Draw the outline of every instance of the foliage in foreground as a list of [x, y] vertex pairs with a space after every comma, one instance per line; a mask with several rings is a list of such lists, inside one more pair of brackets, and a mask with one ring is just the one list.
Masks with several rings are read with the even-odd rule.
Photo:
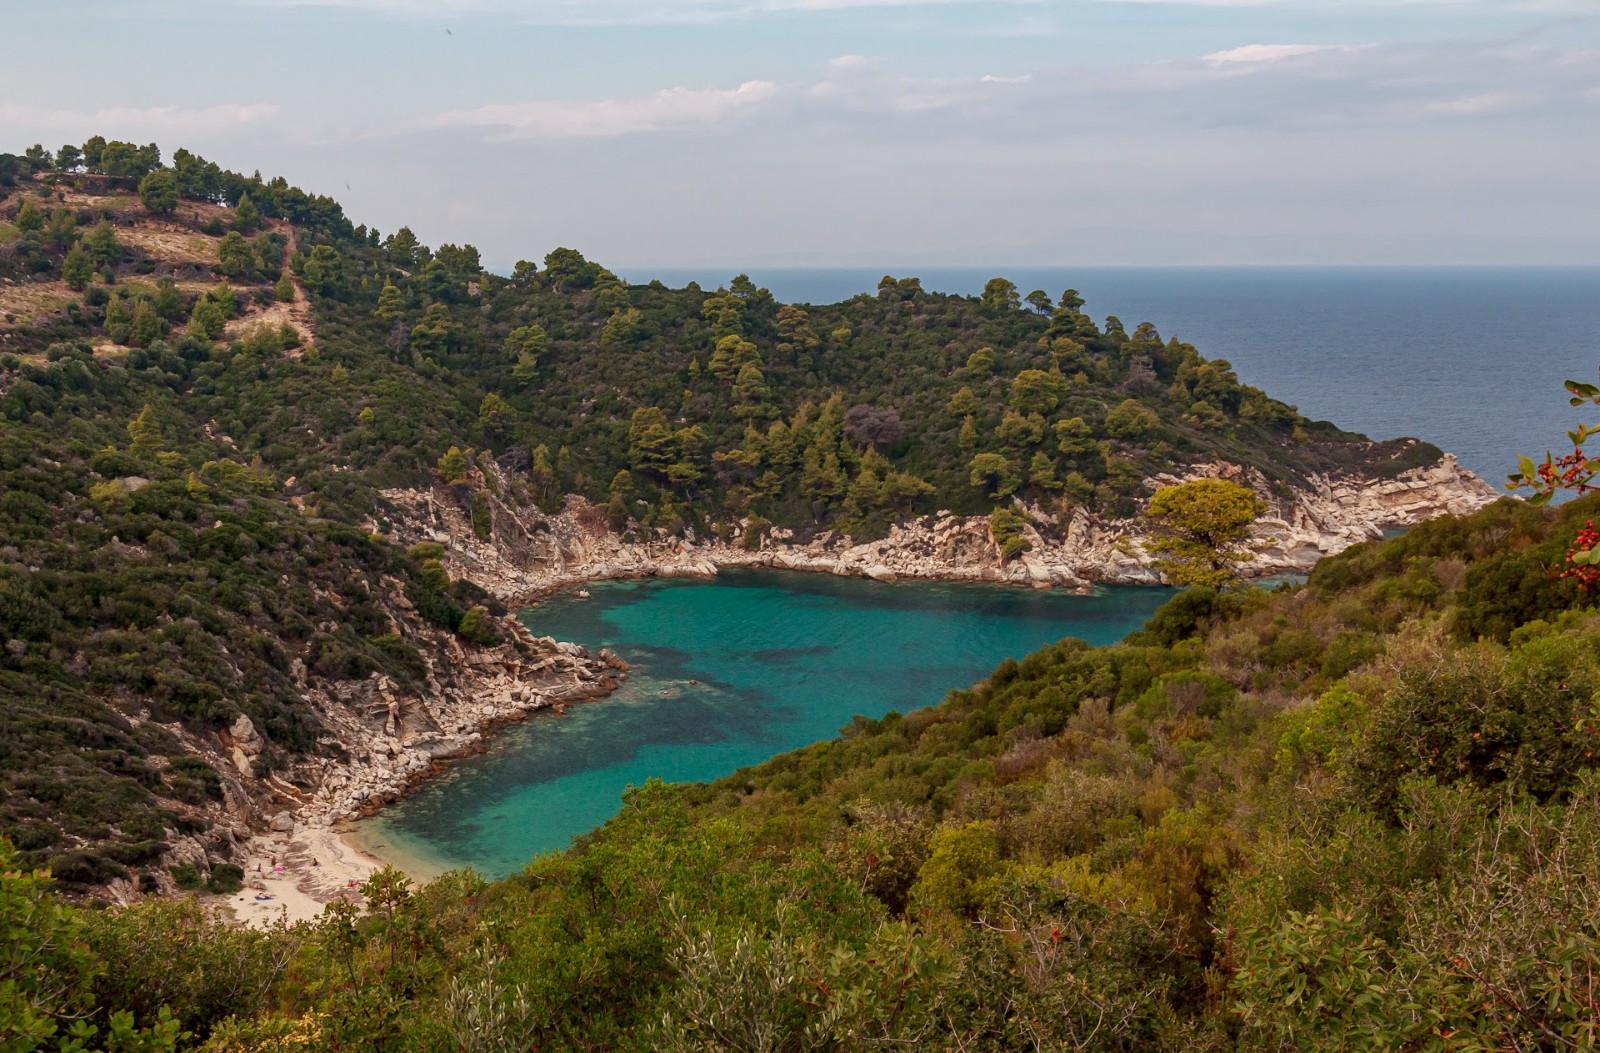
[[[38, 1015], [103, 1025], [117, 1009], [154, 1024], [166, 1005], [177, 1045], [219, 1050], [834, 1049], [1504, 1050], [1593, 1048], [1600, 953], [1600, 716], [1600, 618], [1573, 582], [1550, 576], [1595, 499], [1551, 511], [1506, 501], [1469, 518], [1440, 520], [1325, 562], [1306, 586], [1269, 593], [1183, 592], [1123, 644], [1095, 649], [1071, 639], [997, 668], [985, 682], [928, 710], [853, 723], [843, 735], [707, 785], [632, 790], [617, 818], [566, 854], [546, 856], [498, 884], [455, 873], [423, 889], [388, 871], [369, 882], [365, 910], [336, 906], [320, 923], [258, 934], [214, 927], [183, 906], [87, 914], [47, 900], [46, 914], [9, 914], [13, 947], [51, 945], [53, 926], [70, 925], [88, 964], [66, 974]], [[1542, 559], [1547, 588], [1505, 589]], [[32, 879], [6, 878], [11, 903]]]

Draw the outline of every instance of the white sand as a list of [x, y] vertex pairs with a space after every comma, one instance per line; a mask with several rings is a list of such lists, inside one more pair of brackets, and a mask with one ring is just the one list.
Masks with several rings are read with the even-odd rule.
[[[349, 883], [362, 884], [383, 863], [353, 847], [335, 827], [297, 827], [293, 833], [260, 833], [249, 841], [243, 890], [223, 899], [242, 923], [262, 928], [282, 920], [291, 923], [317, 918], [325, 905], [339, 898], [360, 904], [363, 898]], [[271, 895], [271, 900], [256, 900], [258, 894]]]

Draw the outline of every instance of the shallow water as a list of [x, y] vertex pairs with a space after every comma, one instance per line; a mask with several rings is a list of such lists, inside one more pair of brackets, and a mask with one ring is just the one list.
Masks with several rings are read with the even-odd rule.
[[617, 812], [623, 790], [655, 776], [671, 781], [707, 781], [837, 733], [856, 713], [872, 717], [934, 704], [949, 690], [971, 685], [1007, 656], [1019, 657], [1066, 636], [1109, 644], [1136, 628], [1172, 593], [1164, 588], [1113, 587], [1088, 597], [994, 586], [920, 583], [887, 584], [824, 575], [730, 570], [712, 582], [658, 580], [593, 584], [588, 601], [565, 593], [522, 615], [533, 633], [613, 649], [635, 666], [623, 690], [602, 701], [571, 707], [564, 716], [542, 715], [502, 733], [491, 753], [463, 761], [412, 796], [359, 825], [354, 838], [363, 848], [422, 877], [467, 864], [494, 878], [514, 872], [537, 853], [561, 849]]

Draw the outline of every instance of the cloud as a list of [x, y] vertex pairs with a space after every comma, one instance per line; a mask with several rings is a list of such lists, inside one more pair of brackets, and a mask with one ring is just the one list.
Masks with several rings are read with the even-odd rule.
[[1348, 46], [1303, 44], [1251, 44], [1203, 55], [1203, 61], [1218, 67], [1272, 63], [1327, 51], [1351, 50]]
[[825, 64], [828, 70], [840, 72], [850, 72], [875, 68], [882, 65], [882, 59], [856, 54], [846, 54], [831, 59]]
[[[535, 258], [554, 244], [570, 244], [607, 261], [816, 252], [815, 263], [892, 248], [899, 259], [973, 245], [1038, 245], [1033, 259], [1093, 258], [1101, 249], [1048, 234], [1089, 226], [1196, 232], [1189, 257], [1255, 250], [1210, 245], [1208, 232], [1296, 236], [1305, 260], [1332, 259], [1367, 237], [1417, 236], [1418, 258], [1494, 259], [1495, 249], [1451, 255], [1449, 238], [1492, 234], [1600, 239], [1589, 175], [1600, 162], [1600, 56], [1568, 40], [1555, 47], [1458, 40], [1368, 46], [1354, 37], [1284, 52], [1305, 37], [1263, 38], [1247, 30], [1236, 38], [1210, 38], [1187, 57], [1116, 63], [1060, 52], [1016, 63], [959, 56], [965, 75], [926, 76], [929, 62], [875, 58], [871, 42], [836, 48], [796, 74], [756, 65], [754, 86], [668, 74], [641, 90], [598, 92], [591, 98], [479, 96], [404, 132], [317, 148], [338, 156], [323, 167], [358, 188], [351, 214], [389, 229], [408, 222], [428, 241], [469, 239], [495, 259]], [[1160, 260], [1159, 239], [1122, 246], [1111, 239], [1110, 258]], [[559, 202], [543, 209], [508, 205], [525, 201]]]
[[490, 142], [519, 139], [612, 137], [639, 133], [712, 127], [739, 117], [771, 99], [778, 88], [770, 81], [750, 80], [732, 89], [699, 90], [680, 87], [665, 89], [643, 98], [567, 102], [542, 100], [517, 103], [499, 103], [444, 113], [423, 122], [429, 128], [491, 128]]
[[242, 125], [255, 125], [276, 117], [281, 109], [275, 104], [222, 104], [199, 108], [175, 106], [136, 107], [111, 107], [90, 111], [51, 109], [0, 102], [0, 128], [24, 128], [35, 132], [97, 130], [108, 135], [135, 136], [179, 136], [224, 132]]
[[1152, 61], [1126, 67], [1060, 66], [959, 77], [912, 76], [877, 58], [851, 54], [828, 60], [812, 81], [750, 80], [734, 88], [673, 87], [634, 98], [496, 103], [442, 113], [420, 123], [425, 129], [482, 128], [488, 141], [601, 138], [738, 128], [743, 136], [856, 135], [917, 150], [965, 136], [984, 143], [1005, 140], [1048, 147], [1064, 137], [1116, 128], [1142, 128], [1153, 134], [1172, 129], [1264, 128], [1302, 132], [1322, 128], [1424, 127], [1439, 122], [1596, 113], [1593, 70], [1600, 67], [1600, 53], [1580, 49], [1445, 42], [1434, 44], [1352, 44], [1248, 43], [1188, 59]]
[[[479, 14], [498, 15], [533, 24], [563, 26], [665, 25], [702, 24], [782, 13], [828, 12], [878, 8], [920, 8], [970, 4], [973, 0], [234, 0], [254, 6], [336, 8], [398, 18], [454, 19]], [[1044, 0], [987, 0], [998, 6], [1034, 7]]]
[[1508, 115], [1530, 120], [1597, 118], [1594, 70], [1600, 67], [1600, 52], [1575, 48], [1512, 46], [1457, 41], [1431, 44], [1245, 44], [1189, 59], [1152, 61], [1123, 67], [1059, 66], [965, 78], [918, 78], [881, 66], [828, 67], [820, 81], [798, 95], [800, 111], [911, 146], [946, 136], [971, 135], [979, 140], [1036, 143], [1041, 150], [1078, 134], [1139, 127], [1152, 136], [1173, 130], [1255, 128], [1305, 133], [1318, 129], [1425, 128], [1447, 122], [1500, 119]]
[[869, 118], [874, 114], [958, 113], [983, 107], [1011, 88], [1023, 88], [1033, 81], [1032, 73], [1004, 76], [989, 74], [974, 77], [948, 78], [911, 77], [898, 73], [881, 61], [849, 56], [850, 61], [833, 60], [827, 64], [824, 79], [809, 86], [804, 95], [814, 103], [813, 115], [851, 115]]

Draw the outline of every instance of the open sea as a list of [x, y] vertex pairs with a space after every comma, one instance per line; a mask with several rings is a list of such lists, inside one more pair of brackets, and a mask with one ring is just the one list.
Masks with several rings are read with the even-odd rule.
[[[1561, 382], [1569, 378], [1595, 382], [1600, 363], [1600, 268], [1329, 268], [1325, 267], [1043, 268], [895, 269], [895, 277], [919, 276], [928, 290], [976, 296], [990, 277], [1007, 276], [1023, 294], [1041, 288], [1057, 299], [1065, 288], [1077, 288], [1097, 321], [1116, 314], [1129, 330], [1147, 320], [1162, 334], [1193, 344], [1204, 356], [1230, 360], [1241, 379], [1315, 417], [1379, 439], [1416, 436], [1456, 454], [1464, 465], [1498, 487], [1515, 465], [1517, 452], [1535, 456], [1560, 445], [1579, 419], [1600, 420], [1600, 407], [1591, 407], [1587, 418], [1569, 406]], [[749, 276], [784, 302], [830, 303], [875, 290], [885, 271], [859, 268], [752, 268]], [[658, 279], [677, 288], [693, 279], [709, 289], [728, 282], [735, 272], [700, 269], [627, 273], [630, 282]]]
[[[978, 586], [879, 583], [814, 575], [740, 572], [707, 582], [659, 581], [595, 585], [590, 600], [556, 596], [523, 616], [533, 632], [615, 650], [635, 664], [635, 675], [616, 696], [506, 730], [489, 753], [464, 761], [405, 801], [360, 824], [352, 837], [363, 847], [421, 877], [467, 864], [492, 877], [512, 873], [536, 853], [559, 849], [616, 813], [624, 787], [656, 776], [671, 781], [712, 779], [835, 733], [857, 713], [874, 717], [936, 703], [948, 690], [973, 684], [999, 661], [1069, 635], [1107, 644], [1133, 630], [1165, 599], [1166, 590], [1123, 588], [1085, 597]], [[1600, 420], [1600, 407], [1572, 410], [1561, 385], [1567, 377], [1594, 381], [1600, 361], [1600, 269], [1231, 268], [941, 269], [919, 272], [929, 290], [975, 295], [990, 276], [1008, 276], [1022, 291], [1079, 289], [1096, 319], [1115, 313], [1130, 330], [1142, 320], [1234, 365], [1240, 378], [1316, 417], [1380, 438], [1415, 435], [1456, 454], [1467, 467], [1500, 486], [1519, 452], [1535, 456], [1564, 442], [1564, 432], [1583, 419]], [[882, 270], [755, 268], [750, 276], [785, 302], [833, 302], [875, 289]], [[626, 277], [716, 288], [733, 272], [658, 271]]]

